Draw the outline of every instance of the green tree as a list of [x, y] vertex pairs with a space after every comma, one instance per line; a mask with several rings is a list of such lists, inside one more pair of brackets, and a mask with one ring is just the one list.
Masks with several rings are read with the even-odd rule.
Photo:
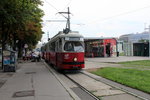
[[[11, 45], [14, 49], [15, 51], [16, 46], [20, 49], [18, 50], [21, 51], [25, 43], [29, 45], [31, 46], [29, 47], [34, 47], [38, 42], [41, 38], [42, 34], [43, 33], [41, 29], [42, 27], [41, 23], [42, 21], [41, 19], [43, 15], [44, 15], [42, 10], [37, 6], [42, 5], [42, 2], [39, 0], [6, 0], [2, 1], [2, 0], [0, 2], [0, 35], [1, 33], [0, 38], [1, 42], [3, 45], [7, 44]], [[19, 41], [16, 45], [16, 40]]]

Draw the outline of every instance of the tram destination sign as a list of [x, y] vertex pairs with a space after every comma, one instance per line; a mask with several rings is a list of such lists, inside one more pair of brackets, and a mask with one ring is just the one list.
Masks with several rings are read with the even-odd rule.
[[83, 41], [83, 38], [77, 37], [65, 37], [65, 40], [74, 41]]

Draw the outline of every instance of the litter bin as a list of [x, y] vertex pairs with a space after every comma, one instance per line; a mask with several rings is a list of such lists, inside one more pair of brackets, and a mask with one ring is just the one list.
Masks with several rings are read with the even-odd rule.
[[3, 51], [3, 71], [6, 72], [15, 72], [16, 70], [16, 56], [15, 51], [8, 50], [4, 50], [6, 51]]

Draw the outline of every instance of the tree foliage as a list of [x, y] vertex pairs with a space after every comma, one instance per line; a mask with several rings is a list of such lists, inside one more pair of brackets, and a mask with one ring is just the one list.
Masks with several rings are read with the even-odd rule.
[[[41, 27], [42, 29], [41, 21], [42, 23], [42, 19], [41, 19], [44, 14], [42, 10], [39, 7], [39, 5], [42, 5], [42, 2], [39, 0], [0, 0], [0, 37], [1, 43], [5, 45], [6, 44], [8, 44], [14, 47], [15, 49], [18, 45], [19, 50], [21, 48], [23, 48], [24, 44], [28, 44], [30, 48], [31, 47], [35, 46], [41, 38], [43, 33]], [[16, 40], [19, 41], [17, 45], [16, 44]]]

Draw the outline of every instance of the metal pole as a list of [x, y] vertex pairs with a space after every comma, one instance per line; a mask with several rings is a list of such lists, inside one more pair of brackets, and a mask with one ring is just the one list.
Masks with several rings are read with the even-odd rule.
[[[70, 31], [70, 14], [71, 14], [69, 10], [69, 6], [68, 8], [68, 12], [57, 12], [61, 14], [67, 19], [66, 28], [65, 30], [68, 31]], [[68, 17], [66, 17], [62, 14], [68, 14]], [[67, 33], [68, 33], [68, 32], [67, 31]]]
[[150, 24], [148, 30], [149, 28], [149, 58], [150, 56]]
[[68, 8], [68, 28], [70, 32], [70, 15], [69, 6]]
[[[3, 71], [3, 66], [4, 68], [3, 64], [4, 66], [3, 62], [4, 58], [3, 55], [4, 45], [2, 40], [2, 52], [1, 50], [2, 54], [2, 67], [1, 67]], [[2, 32], [2, 34], [3, 34], [3, 33]]]
[[47, 39], [49, 42], [49, 32], [47, 32], [47, 35], [48, 39]]
[[1, 24], [2, 24], [2, 41], [1, 39], [2, 45], [2, 52], [1, 50], [2, 53], [2, 67], [1, 67], [3, 71], [4, 66], [3, 65], [4, 65], [3, 61], [4, 59], [3, 55], [4, 47], [4, 39], [3, 41], [4, 35], [4, 28], [3, 24], [4, 26], [3, 22], [3, 20]]
[[149, 59], [150, 57], [150, 24], [148, 28], [145, 28], [145, 30], [148, 29], [149, 41]]

